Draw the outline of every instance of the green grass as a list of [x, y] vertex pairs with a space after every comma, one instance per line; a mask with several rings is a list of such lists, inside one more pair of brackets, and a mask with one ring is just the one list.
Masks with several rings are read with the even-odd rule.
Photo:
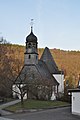
[[[47, 101], [33, 100], [27, 100], [25, 101], [24, 102], [24, 109], [39, 109], [50, 108], [56, 106], [61, 106], [68, 105], [70, 104], [65, 102], [59, 101]], [[16, 104], [12, 106], [6, 108], [4, 109], [10, 111], [14, 112], [20, 110], [21, 110], [21, 103], [17, 103], [19, 104]]]

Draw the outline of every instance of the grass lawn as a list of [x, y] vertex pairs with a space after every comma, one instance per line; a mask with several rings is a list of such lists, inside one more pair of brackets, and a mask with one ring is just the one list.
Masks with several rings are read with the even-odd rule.
[[[33, 100], [27, 100], [25, 101], [24, 102], [24, 109], [37, 109], [50, 108], [56, 106], [61, 106], [68, 105], [70, 104], [65, 102], [59, 101], [47, 101]], [[21, 110], [21, 103], [17, 103], [19, 104], [16, 104], [12, 106], [10, 106], [4, 109], [6, 110], [14, 112], [20, 110]]]

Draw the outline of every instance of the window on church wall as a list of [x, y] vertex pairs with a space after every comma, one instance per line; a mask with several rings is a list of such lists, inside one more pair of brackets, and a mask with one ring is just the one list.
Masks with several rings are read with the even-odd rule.
[[31, 55], [29, 55], [29, 59], [31, 59]]

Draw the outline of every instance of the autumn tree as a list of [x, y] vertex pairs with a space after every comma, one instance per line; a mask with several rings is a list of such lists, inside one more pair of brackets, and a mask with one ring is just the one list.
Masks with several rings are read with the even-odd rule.
[[[15, 51], [16, 50], [12, 49], [12, 45], [2, 38], [0, 41], [0, 96], [5, 97], [9, 97], [12, 93], [12, 88], [11, 90], [12, 86], [12, 85], [21, 68], [21, 63], [22, 63], [21, 59], [18, 59], [18, 56], [16, 59], [15, 55]], [[18, 51], [18, 55], [19, 53], [18, 48], [16, 51]]]
[[[6, 69], [7, 67], [8, 66], [9, 69], [9, 61], [8, 61], [8, 57], [7, 57], [7, 46], [5, 40], [3, 38], [0, 40], [0, 96], [4, 96], [4, 95], [7, 95], [7, 92], [8, 92], [8, 88], [6, 89], [7, 86], [6, 85], [7, 85], [7, 72], [8, 72], [8, 69]], [[8, 65], [6, 66], [6, 65]]]

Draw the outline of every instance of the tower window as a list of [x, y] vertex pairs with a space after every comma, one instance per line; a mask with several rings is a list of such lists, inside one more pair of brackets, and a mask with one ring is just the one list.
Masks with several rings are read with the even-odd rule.
[[28, 47], [31, 48], [31, 43], [30, 44], [29, 42]]
[[31, 55], [29, 55], [29, 60], [31, 57]]
[[37, 44], [33, 43], [33, 47], [36, 47], [36, 45]]

